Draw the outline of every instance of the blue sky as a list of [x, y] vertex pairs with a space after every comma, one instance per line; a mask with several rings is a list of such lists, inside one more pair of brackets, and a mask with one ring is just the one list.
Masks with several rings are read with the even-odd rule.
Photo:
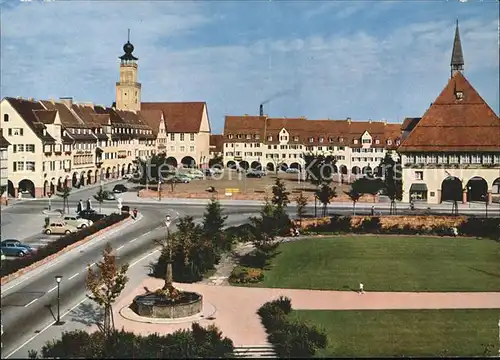
[[402, 1], [243, 1], [76, 1], [24, 2], [3, 0], [1, 13], [1, 96], [19, 96], [45, 99], [72, 96], [77, 101], [108, 105], [114, 101], [119, 60], [129, 27], [138, 62], [143, 101], [207, 101], [213, 133], [222, 132], [225, 115], [257, 114], [261, 102], [273, 98], [264, 108], [268, 116], [307, 117], [311, 119], [386, 119], [391, 122], [400, 122], [406, 116], [421, 116], [445, 85], [450, 75], [449, 66], [456, 18], [459, 18], [465, 61], [465, 75], [494, 110], [499, 114], [499, 49], [498, 2], [494, 0]]

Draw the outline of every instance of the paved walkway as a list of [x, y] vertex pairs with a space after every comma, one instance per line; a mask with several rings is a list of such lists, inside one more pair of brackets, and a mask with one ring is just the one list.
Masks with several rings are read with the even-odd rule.
[[[162, 202], [176, 204], [203, 204], [209, 202], [211, 199], [191, 198], [184, 198], [168, 197], [165, 193], [159, 201], [158, 198], [150, 198], [138, 197], [136, 191], [130, 191], [122, 195], [124, 201], [133, 202], [156, 203]], [[430, 208], [433, 210], [449, 210], [451, 213], [452, 204], [450, 201], [439, 204], [415, 203], [415, 209], [425, 209]], [[369, 209], [373, 206], [379, 209], [390, 209], [390, 202], [382, 200], [376, 203], [370, 202], [359, 202], [355, 205], [357, 209]], [[219, 200], [222, 204], [247, 205], [260, 205], [264, 202], [261, 200], [233, 200], [220, 197]], [[481, 202], [474, 202], [463, 204], [459, 201], [458, 205], [458, 211], [462, 210], [477, 209], [482, 210], [485, 208], [485, 204]], [[328, 209], [334, 209], [337, 207], [352, 207], [352, 202], [348, 201], [343, 202], [339, 201], [336, 201], [329, 204]], [[397, 208], [401, 210], [409, 208], [409, 203], [401, 202], [397, 202]], [[492, 203], [489, 207], [490, 212], [500, 209], [500, 203]], [[295, 200], [290, 202], [289, 206], [296, 206]]]
[[[203, 295], [204, 301], [217, 309], [213, 320], [201, 320], [200, 324], [205, 326], [213, 323], [217, 325], [222, 332], [233, 340], [236, 346], [251, 344], [267, 344], [265, 331], [256, 312], [264, 303], [280, 296], [286, 296], [290, 298], [294, 309], [320, 310], [370, 310], [393, 309], [465, 309], [500, 308], [500, 292], [480, 293], [419, 293], [397, 292], [366, 292], [362, 294], [350, 291], [333, 291], [239, 287], [227, 286], [216, 286], [204, 284], [175, 284], [179, 289], [198, 292]], [[136, 295], [144, 292], [144, 287], [155, 289], [164, 285], [161, 279], [146, 278], [139, 287], [125, 295], [118, 301], [115, 307], [115, 327], [143, 334], [148, 334], [156, 332], [167, 333], [180, 329], [190, 327], [190, 323], [170, 324], [161, 324], [141, 323], [125, 319], [119, 314], [120, 309], [131, 304]]]

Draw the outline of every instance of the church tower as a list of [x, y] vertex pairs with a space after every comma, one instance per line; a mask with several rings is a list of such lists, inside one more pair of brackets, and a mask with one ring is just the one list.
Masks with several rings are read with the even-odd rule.
[[451, 66], [451, 78], [457, 72], [463, 72], [464, 66], [464, 60], [459, 31], [458, 20], [457, 18], [456, 25], [455, 34], [452, 54], [450, 66]]
[[120, 56], [120, 80], [116, 84], [116, 108], [120, 110], [139, 111], [141, 106], [141, 84], [137, 80], [137, 58], [133, 56], [134, 47], [130, 42], [130, 28], [128, 31], [128, 41], [123, 47], [124, 55]]

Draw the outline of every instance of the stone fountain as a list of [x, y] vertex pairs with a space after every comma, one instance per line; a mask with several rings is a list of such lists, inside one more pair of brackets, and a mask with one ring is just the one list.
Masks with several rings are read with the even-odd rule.
[[144, 317], [174, 319], [188, 317], [201, 313], [203, 309], [203, 299], [202, 295], [197, 293], [184, 291], [177, 289], [173, 286], [172, 263], [172, 248], [170, 241], [169, 227], [171, 222], [169, 214], [165, 219], [165, 223], [167, 231], [167, 247], [169, 254], [169, 258], [167, 264], [167, 269], [163, 288], [151, 291], [145, 287], [146, 294], [135, 296], [131, 309], [140, 316]]

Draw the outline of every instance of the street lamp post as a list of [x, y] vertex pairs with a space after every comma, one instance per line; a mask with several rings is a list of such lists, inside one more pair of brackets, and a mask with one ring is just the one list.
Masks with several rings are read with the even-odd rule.
[[57, 320], [55, 324], [56, 325], [62, 325], [65, 323], [60, 321], [60, 285], [62, 278], [62, 276], [58, 275], [54, 277], [57, 283]]
[[52, 193], [50, 192], [46, 195], [48, 195], [48, 210], [51, 211], [51, 199]]
[[170, 215], [166, 215], [164, 222], [166, 227], [166, 241], [168, 249], [168, 256], [166, 273], [165, 286], [165, 290], [173, 285], [172, 284], [173, 280], [172, 267], [172, 245], [170, 240], [169, 227], [171, 223], [171, 219]]

